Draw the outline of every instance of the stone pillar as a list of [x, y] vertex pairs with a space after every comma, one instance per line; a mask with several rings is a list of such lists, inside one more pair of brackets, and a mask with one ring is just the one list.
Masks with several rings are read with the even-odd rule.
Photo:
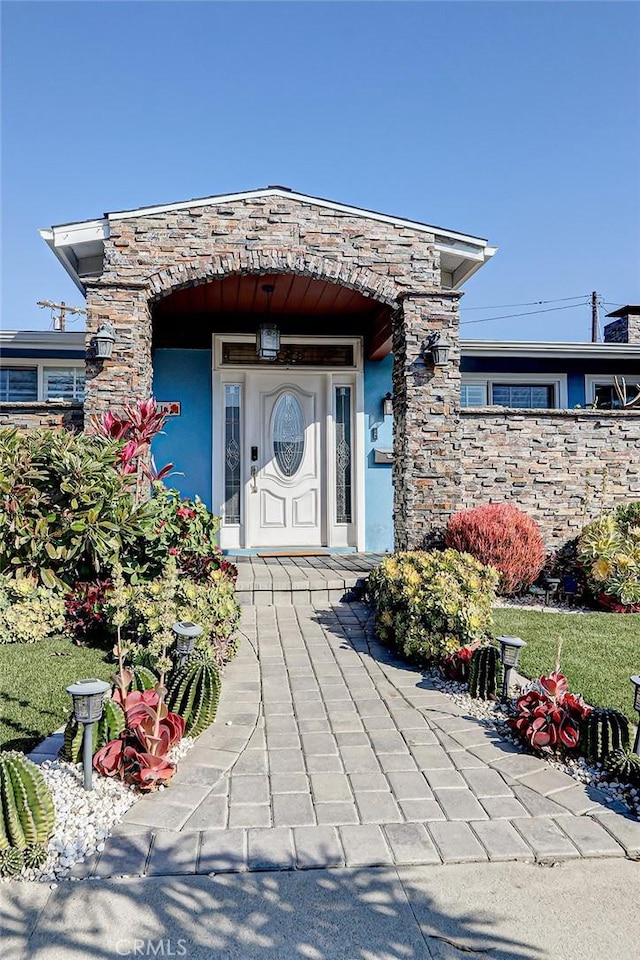
[[607, 343], [619, 343], [640, 344], [640, 306], [628, 305], [608, 315], [608, 316], [618, 318], [604, 326], [604, 341]]
[[[85, 414], [85, 424], [89, 427], [91, 414], [100, 414], [109, 409], [118, 409], [131, 400], [148, 399], [152, 392], [152, 325], [147, 284], [119, 280], [112, 283], [96, 280], [87, 283], [87, 317], [86, 340], [87, 348]], [[116, 335], [112, 358], [103, 360], [91, 359], [91, 344], [98, 326], [106, 321], [112, 324]]]
[[[394, 357], [393, 380], [394, 414], [394, 537], [396, 550], [419, 549], [435, 541], [442, 531], [449, 516], [457, 509], [458, 495], [462, 467], [459, 442], [460, 404], [459, 292], [440, 292], [409, 293], [403, 297], [401, 310], [394, 317], [393, 345]], [[426, 336], [436, 331], [441, 332], [451, 346], [447, 366], [437, 368], [429, 358], [425, 363], [420, 353]]]

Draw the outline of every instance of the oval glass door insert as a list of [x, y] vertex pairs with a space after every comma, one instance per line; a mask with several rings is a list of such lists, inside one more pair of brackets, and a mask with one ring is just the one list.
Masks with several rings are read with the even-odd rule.
[[304, 420], [301, 407], [296, 397], [286, 392], [278, 400], [275, 408], [273, 420], [273, 444], [274, 456], [278, 467], [283, 475], [291, 478], [300, 468], [304, 455], [305, 439]]

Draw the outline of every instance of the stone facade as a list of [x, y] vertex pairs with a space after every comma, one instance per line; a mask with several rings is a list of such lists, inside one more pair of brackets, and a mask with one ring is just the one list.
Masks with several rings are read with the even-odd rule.
[[[101, 321], [113, 324], [117, 340], [109, 362], [88, 361], [86, 411], [90, 415], [152, 394], [152, 304], [175, 290], [231, 275], [280, 273], [307, 276], [346, 286], [392, 309], [399, 344], [404, 344], [396, 364], [396, 382], [401, 385], [407, 370], [407, 389], [399, 392], [395, 407], [396, 444], [401, 453], [395, 466], [395, 514], [398, 545], [412, 543], [422, 535], [426, 517], [417, 511], [418, 498], [436, 486], [442, 511], [451, 500], [436, 480], [446, 481], [445, 452], [452, 428], [448, 418], [458, 401], [457, 321], [457, 294], [451, 298], [440, 291], [440, 264], [433, 234], [283, 197], [240, 199], [224, 205], [203, 206], [110, 220], [110, 237], [106, 240], [103, 276], [87, 285], [88, 347]], [[456, 355], [447, 379], [425, 369], [417, 354], [427, 333], [445, 326]], [[426, 420], [439, 465], [434, 479], [431, 456], [419, 450], [418, 426]]]
[[461, 411], [459, 437], [461, 455], [457, 506], [462, 509], [491, 501], [511, 501], [531, 515], [540, 524], [547, 548], [557, 547], [578, 533], [583, 525], [603, 510], [629, 499], [640, 500], [640, 411], [526, 411], [466, 408]]
[[16, 427], [20, 429], [35, 429], [39, 427], [60, 428], [80, 432], [83, 428], [84, 419], [82, 403], [77, 402], [44, 401], [42, 402], [0, 402], [0, 427]]
[[604, 341], [610, 343], [631, 343], [636, 344], [640, 343], [640, 312], [636, 313], [628, 313], [625, 317], [620, 317], [605, 326], [604, 331]]

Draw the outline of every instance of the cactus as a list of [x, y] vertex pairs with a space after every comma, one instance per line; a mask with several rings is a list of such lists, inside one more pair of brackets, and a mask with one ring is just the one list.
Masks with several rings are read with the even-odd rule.
[[142, 665], [137, 665], [131, 668], [132, 674], [131, 686], [130, 689], [141, 692], [155, 688], [158, 682], [158, 678], [151, 669]]
[[[102, 718], [92, 726], [92, 755], [105, 744], [117, 738], [125, 726], [125, 716], [121, 707], [113, 699], [106, 699], [104, 703]], [[63, 746], [60, 751], [60, 758], [73, 763], [80, 763], [83, 759], [83, 725], [77, 722], [72, 713], [65, 728]]]
[[175, 671], [169, 683], [166, 699], [168, 709], [180, 715], [185, 721], [185, 733], [196, 736], [213, 722], [217, 708], [220, 692], [220, 680], [217, 667], [204, 653], [196, 652], [188, 657], [184, 664]]
[[49, 789], [41, 772], [34, 763], [18, 752], [8, 751], [0, 753], [0, 872], [7, 875], [19, 873], [25, 861], [25, 852], [28, 851], [29, 862], [33, 863], [33, 856], [38, 857], [37, 848], [44, 846], [53, 832], [55, 820], [55, 813]]
[[486, 645], [476, 649], [471, 657], [469, 673], [469, 691], [471, 696], [485, 700], [495, 699], [498, 682], [498, 676], [500, 668], [499, 652], [497, 648], [491, 645]]
[[620, 711], [613, 709], [594, 708], [582, 720], [580, 739], [584, 756], [593, 763], [604, 763], [608, 755], [615, 751], [628, 749], [629, 743], [629, 723], [627, 719]]
[[38, 843], [27, 847], [24, 852], [24, 864], [27, 868], [36, 869], [44, 865], [48, 856], [47, 845]]
[[605, 766], [607, 770], [611, 775], [613, 779], [636, 786], [640, 786], [640, 756], [627, 748], [615, 750], [608, 755], [605, 760]]

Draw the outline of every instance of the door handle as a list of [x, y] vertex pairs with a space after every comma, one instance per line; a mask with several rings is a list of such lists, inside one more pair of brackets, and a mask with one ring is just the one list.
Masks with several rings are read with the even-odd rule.
[[251, 467], [251, 480], [252, 482], [251, 493], [257, 493], [257, 477], [258, 469], [255, 465]]

